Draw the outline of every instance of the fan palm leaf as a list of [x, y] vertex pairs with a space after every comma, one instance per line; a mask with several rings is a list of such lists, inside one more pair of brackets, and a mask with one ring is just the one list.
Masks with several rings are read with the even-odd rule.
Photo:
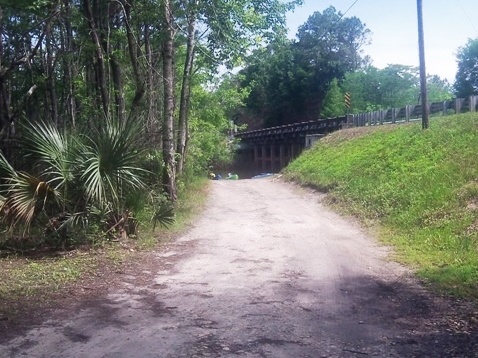
[[139, 140], [141, 132], [136, 124], [131, 121], [123, 123], [108, 120], [103, 129], [86, 137], [87, 141], [86, 147], [83, 153], [84, 170], [82, 176], [88, 198], [99, 203], [113, 202], [117, 208], [120, 204], [123, 190], [135, 189], [145, 187], [142, 177], [147, 172], [136, 165], [140, 162], [142, 151]]
[[2, 209], [6, 220], [14, 226], [20, 223], [22, 223], [29, 227], [38, 214], [46, 208], [47, 204], [51, 203], [58, 204], [59, 193], [46, 182], [30, 174], [22, 172], [18, 172], [15, 176], [11, 177], [6, 185], [7, 187], [7, 194]]
[[24, 126], [25, 132], [23, 141], [27, 155], [41, 168], [41, 175], [47, 179], [48, 183], [56, 189], [62, 188], [69, 182], [73, 180], [74, 175], [73, 160], [75, 148], [74, 143], [74, 136], [67, 136], [59, 131], [53, 124], [40, 122], [41, 123], [29, 123]]

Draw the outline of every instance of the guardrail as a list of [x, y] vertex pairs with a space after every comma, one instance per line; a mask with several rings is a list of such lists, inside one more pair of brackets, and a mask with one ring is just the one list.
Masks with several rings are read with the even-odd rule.
[[[347, 127], [355, 127], [375, 125], [379, 125], [389, 123], [408, 122], [412, 120], [421, 118], [422, 112], [422, 107], [420, 103], [419, 105], [409, 105], [399, 108], [392, 108], [385, 110], [374, 111], [365, 113], [355, 114], [348, 115]], [[428, 110], [430, 115], [437, 114], [447, 115], [468, 112], [474, 112], [478, 111], [478, 96], [474, 95], [467, 98], [457, 98], [441, 102], [433, 102], [428, 105]]]
[[[265, 142], [269, 141], [284, 142], [302, 140], [308, 135], [325, 134], [347, 127], [356, 127], [380, 125], [392, 123], [402, 123], [420, 119], [422, 112], [422, 107], [420, 103], [417, 105], [409, 105], [399, 108], [392, 108], [388, 109], [356, 114], [350, 114], [341, 117], [321, 119], [305, 122], [296, 123], [268, 128], [242, 132], [235, 134], [234, 136], [246, 142]], [[441, 102], [433, 102], [428, 105], [429, 114], [432, 115], [440, 113], [444, 115], [478, 111], [478, 95], [465, 98], [457, 98]]]
[[304, 138], [308, 135], [317, 134], [326, 134], [342, 128], [347, 125], [347, 116], [342, 116], [342, 117], [322, 119], [285, 125], [250, 131], [235, 133], [235, 137], [248, 142], [262, 142], [266, 140], [281, 141], [285, 141], [296, 140], [300, 138]]

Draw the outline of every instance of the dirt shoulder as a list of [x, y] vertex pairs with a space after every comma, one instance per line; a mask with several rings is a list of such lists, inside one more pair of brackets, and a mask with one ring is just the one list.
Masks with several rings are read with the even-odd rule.
[[270, 178], [213, 182], [207, 209], [188, 232], [153, 252], [136, 254], [134, 261], [70, 288], [55, 300], [55, 304], [39, 311], [34, 315], [0, 323], [0, 356], [59, 357], [207, 357], [344, 357], [367, 356], [392, 357], [478, 357], [478, 311], [472, 303], [433, 295], [415, 279], [411, 272], [390, 260], [388, 249], [379, 245], [360, 227], [328, 210], [320, 202], [320, 196]]

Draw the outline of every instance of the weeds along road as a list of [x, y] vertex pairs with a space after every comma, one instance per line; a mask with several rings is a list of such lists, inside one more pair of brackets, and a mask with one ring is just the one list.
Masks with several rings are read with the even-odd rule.
[[476, 334], [454, 331], [444, 316], [451, 313], [449, 303], [431, 296], [412, 279], [405, 269], [387, 259], [387, 251], [380, 247], [357, 226], [326, 209], [320, 203], [320, 197], [271, 178], [235, 181], [212, 181], [208, 207], [188, 233], [161, 249], [137, 271], [124, 277], [118, 287], [112, 286], [105, 297], [79, 306], [74, 312], [64, 312], [0, 346], [0, 357], [275, 357], [473, 357], [477, 355]]

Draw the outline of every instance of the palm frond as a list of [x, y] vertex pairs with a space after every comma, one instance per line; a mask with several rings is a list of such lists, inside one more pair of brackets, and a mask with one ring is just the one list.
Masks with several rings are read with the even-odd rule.
[[157, 224], [158, 224], [163, 227], [168, 228], [175, 223], [175, 215], [173, 206], [170, 204], [165, 204], [160, 206], [154, 211], [154, 212], [151, 220], [153, 224], [153, 232], [155, 229]]
[[10, 164], [4, 156], [2, 152], [0, 150], [0, 179], [7, 179], [16, 176], [17, 174], [15, 170]]
[[36, 163], [42, 168], [41, 175], [48, 179], [46, 180], [58, 190], [73, 178], [73, 171], [72, 151], [73, 143], [72, 139], [67, 139], [72, 137], [62, 133], [51, 123], [41, 123], [29, 123], [24, 126], [25, 132], [23, 140], [26, 155], [31, 157], [32, 161]]
[[46, 207], [47, 203], [58, 203], [58, 192], [46, 182], [28, 173], [19, 172], [15, 177], [11, 178], [9, 183], [7, 184], [8, 188], [6, 198], [2, 207], [5, 218], [13, 227], [21, 223], [29, 227], [36, 216]]
[[146, 187], [142, 178], [147, 171], [138, 166], [143, 152], [140, 145], [139, 139], [142, 131], [137, 127], [137, 123], [131, 121], [123, 123], [111, 120], [108, 120], [102, 130], [96, 132], [92, 132], [89, 136], [85, 136], [87, 144], [84, 153], [84, 170], [82, 176], [88, 198], [99, 203], [109, 201], [113, 202], [117, 207], [122, 199], [122, 191]]

